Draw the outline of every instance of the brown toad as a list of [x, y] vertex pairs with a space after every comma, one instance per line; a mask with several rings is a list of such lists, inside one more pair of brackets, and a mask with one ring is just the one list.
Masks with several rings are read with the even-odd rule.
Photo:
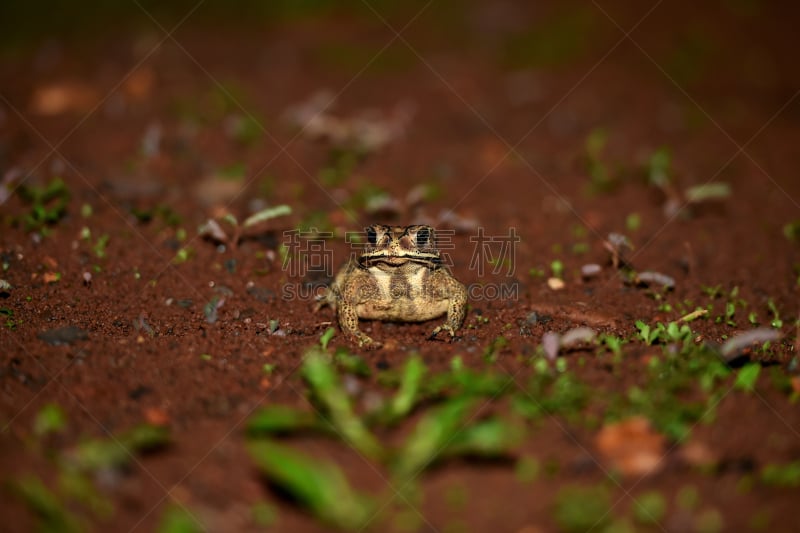
[[435, 337], [442, 330], [449, 332], [452, 338], [461, 326], [466, 314], [467, 292], [463, 284], [456, 280], [442, 263], [440, 253], [436, 248], [434, 228], [426, 225], [398, 226], [372, 225], [366, 229], [367, 243], [363, 253], [343, 267], [326, 293], [320, 305], [330, 305], [336, 312], [341, 329], [362, 346], [380, 346], [358, 329], [358, 319], [366, 319], [399, 322], [422, 322], [446, 315], [445, 322], [434, 329], [429, 338]]

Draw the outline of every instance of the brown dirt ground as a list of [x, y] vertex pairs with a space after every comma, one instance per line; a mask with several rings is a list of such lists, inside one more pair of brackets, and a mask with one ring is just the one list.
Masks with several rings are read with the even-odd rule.
[[[661, 311], [647, 290], [626, 286], [608, 264], [601, 240], [611, 231], [625, 232], [637, 246], [630, 259], [636, 269], [661, 271], [677, 280], [668, 302], [707, 302], [703, 286], [739, 287], [740, 295], [763, 320], [771, 297], [784, 318], [786, 338], [770, 360], [785, 369], [795, 355], [800, 247], [783, 237], [783, 225], [800, 218], [797, 146], [800, 141], [800, 72], [796, 67], [796, 5], [764, 2], [663, 3], [650, 12], [638, 2], [568, 5], [590, 17], [580, 50], [552, 64], [515, 69], [500, 58], [509, 54], [509, 35], [555, 15], [555, 5], [475, 2], [455, 10], [432, 7], [411, 22], [400, 38], [369, 9], [239, 30], [184, 23], [169, 40], [152, 24], [148, 31], [25, 49], [7, 57], [0, 72], [0, 171], [16, 168], [30, 185], [62, 175], [72, 193], [66, 214], [40, 242], [11, 219], [30, 209], [15, 195], [1, 205], [0, 251], [9, 268], [0, 275], [13, 286], [0, 304], [14, 313], [16, 329], [0, 328], [0, 469], [7, 480], [32, 472], [54, 486], [53, 463], [37, 450], [31, 428], [36, 414], [48, 402], [64, 408], [70, 424], [50, 445], [65, 450], [86, 437], [101, 437], [130, 428], [154, 412], [166, 414], [173, 437], [169, 448], [141, 457], [111, 489], [114, 530], [153, 531], [171, 497], [195, 511], [211, 531], [258, 529], [248, 515], [252, 503], [265, 500], [279, 505], [275, 531], [318, 531], [326, 528], [263, 484], [244, 449], [243, 423], [253, 410], [270, 402], [306, 406], [305, 388], [296, 372], [302, 355], [334, 319], [329, 309], [313, 313], [310, 299], [281, 299], [283, 285], [303, 283], [264, 255], [313, 212], [325, 212], [338, 229], [355, 230], [375, 221], [410, 223], [447, 209], [478, 222], [489, 235], [505, 235], [512, 226], [521, 237], [513, 258], [513, 276], [481, 276], [469, 266], [474, 246], [467, 232], [456, 233], [453, 272], [463, 283], [516, 283], [517, 299], [473, 301], [462, 336], [454, 343], [425, 340], [431, 324], [362, 324], [374, 337], [389, 341], [382, 350], [360, 351], [372, 367], [397, 367], [416, 349], [432, 369], [446, 369], [453, 354], [479, 369], [484, 348], [501, 333], [510, 340], [496, 365], [522, 379], [531, 371], [519, 354], [532, 354], [544, 333], [586, 324], [606, 334], [631, 335], [634, 320], [676, 320], [679, 311]], [[723, 398], [712, 424], [699, 424], [692, 432], [730, 466], [708, 474], [684, 466], [670, 454], [661, 473], [621, 480], [626, 491], [662, 490], [670, 502], [681, 487], [694, 484], [704, 506], [720, 511], [727, 531], [745, 530], [761, 512], [775, 531], [797, 530], [798, 489], [737, 490], [744, 468], [800, 459], [800, 410], [772, 387], [765, 372], [757, 396], [735, 392]], [[530, 433], [520, 451], [563, 465], [556, 475], [522, 486], [508, 464], [458, 461], [439, 466], [421, 477], [421, 531], [552, 531], [551, 498], [567, 483], [594, 484], [607, 478], [595, 455], [592, 430], [553, 418]], [[333, 111], [344, 117], [369, 107], [389, 111], [399, 102], [411, 102], [416, 110], [405, 135], [365, 160], [341, 185], [325, 186], [317, 179], [329, 146], [303, 138], [280, 118], [286, 109], [324, 87], [341, 92]], [[194, 232], [216, 206], [245, 214], [253, 197], [294, 207], [291, 217], [272, 220], [258, 237], [221, 252]], [[683, 188], [712, 180], [730, 183], [731, 197], [665, 217], [662, 195], [643, 180], [647, 158], [659, 145], [671, 148], [674, 179]], [[402, 199], [415, 184], [438, 182], [442, 193], [416, 213], [401, 209], [391, 221], [357, 208], [350, 219], [340, 203], [366, 181]], [[299, 449], [338, 461], [355, 487], [377, 491], [385, 486], [385, 473], [331, 439], [293, 439]], [[600, 390], [636, 384], [647, 348], [630, 344], [619, 376], [586, 349], [565, 356], [587, 358], [577, 375]], [[604, 160], [623, 169], [619, 186], [609, 193], [588, 194], [584, 140], [598, 126], [609, 132]], [[36, 114], [31, 107], [36, 89], [65, 81], [78, 81], [93, 91], [87, 104], [53, 115]], [[234, 199], [197, 196], [202, 177], [238, 162], [247, 170]], [[194, 255], [186, 263], [172, 264], [178, 246], [176, 229], [158, 218], [142, 224], [129, 211], [167, 205], [181, 217]], [[267, 129], [256, 143], [240, 145], [224, 132], [226, 115], [252, 113]], [[1, 498], [0, 515], [11, 531], [33, 530], [34, 518], [17, 499]], [[36, 337], [42, 331], [71, 324], [86, 331], [89, 339], [52, 347]], [[565, 264], [566, 289], [555, 292], [528, 271], [559, 259]], [[741, 312], [734, 327], [706, 320], [691, 325], [714, 343], [750, 326]], [[148, 125], [158, 123], [163, 133], [161, 153], [147, 160], [139, 148]], [[106, 258], [99, 259], [79, 233], [84, 226], [109, 237]], [[401, 29], [419, 9], [419, 5], [387, 12], [387, 24]], [[226, 298], [215, 323], [207, 323], [202, 307], [220, 293]], [[593, 261], [605, 265], [598, 279], [581, 281], [578, 268]], [[218, 82], [239, 89], [236, 103], [220, 104]], [[686, 517], [670, 511], [663, 530], [687, 530]], [[470, 504], [456, 508], [446, 500], [453, 487], [462, 487]], [[339, 265], [349, 249], [340, 236], [329, 242]], [[553, 320], [519, 331], [532, 310]], [[360, 51], [344, 58], [324, 51], [334, 44]], [[276, 318], [285, 336], [270, 335], [264, 325]], [[620, 511], [631, 506], [625, 490], [615, 489]], [[631, 212], [642, 217], [639, 229], [625, 229]], [[262, 379], [264, 363], [277, 365], [269, 380]], [[589, 244], [583, 255], [570, 251], [578, 241]], [[362, 67], [389, 42], [388, 48], [363, 72]], [[60, 272], [60, 281], [45, 282], [49, 272]], [[94, 208], [89, 218], [80, 214], [84, 203]], [[373, 377], [364, 383], [366, 390], [379, 388]], [[350, 346], [337, 334], [331, 346]], [[139, 88], [131, 71], [144, 72]], [[89, 521], [99, 531], [110, 522]]]

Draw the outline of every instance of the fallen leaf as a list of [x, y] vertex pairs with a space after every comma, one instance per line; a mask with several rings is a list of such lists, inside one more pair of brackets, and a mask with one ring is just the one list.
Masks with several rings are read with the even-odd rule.
[[654, 431], [647, 419], [639, 416], [635, 416], [622, 421], [604, 426], [596, 436], [595, 443], [598, 449], [615, 469], [619, 470], [624, 475], [645, 475], [654, 473], [660, 469], [663, 465], [664, 444], [665, 440], [664, 436]]
[[153, 407], [145, 409], [144, 414], [145, 421], [150, 424], [156, 426], [166, 426], [170, 423], [170, 418], [167, 412], [160, 408], [156, 407]]
[[155, 84], [155, 73], [153, 69], [146, 66], [142, 66], [131, 73], [124, 82], [123, 89], [126, 95], [133, 100], [141, 100], [150, 95]]
[[692, 440], [683, 445], [679, 451], [679, 455], [686, 463], [694, 466], [705, 467], [713, 466], [717, 464], [719, 460], [717, 456], [705, 443], [696, 440]]
[[67, 112], [85, 112], [91, 110], [99, 100], [98, 92], [94, 88], [83, 82], [69, 81], [54, 84], [37, 88], [34, 92], [30, 105], [31, 111], [36, 114], [48, 116], [58, 115]]

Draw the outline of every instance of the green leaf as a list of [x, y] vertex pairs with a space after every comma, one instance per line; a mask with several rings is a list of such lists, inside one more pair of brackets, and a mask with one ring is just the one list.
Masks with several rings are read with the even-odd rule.
[[474, 397], [460, 397], [451, 400], [441, 406], [426, 413], [416, 425], [412, 433], [406, 440], [399, 453], [393, 469], [395, 476], [402, 481], [413, 477], [440, 457], [448, 445], [452, 443], [458, 431], [463, 431], [462, 427], [476, 402]]
[[205, 531], [205, 528], [200, 524], [195, 516], [184, 508], [176, 505], [170, 505], [165, 511], [156, 530], [159, 533], [199, 533]]
[[748, 363], [739, 370], [734, 383], [734, 388], [747, 392], [752, 392], [754, 389], [761, 370], [761, 365], [758, 363]]
[[355, 491], [350, 485], [341, 470], [334, 463], [312, 459], [286, 446], [268, 440], [250, 441], [247, 447], [252, 458], [269, 481], [279, 486], [311, 510], [316, 516], [334, 526], [348, 530], [362, 528], [372, 515], [373, 504], [367, 497]]
[[800, 219], [785, 224], [783, 228], [783, 233], [786, 238], [792, 242], [796, 242], [800, 240]]
[[651, 333], [651, 326], [647, 324], [640, 320], [635, 321], [635, 327], [638, 329], [640, 338], [648, 345], [652, 344]]
[[167, 428], [144, 424], [137, 427], [119, 436], [106, 439], [96, 439], [84, 442], [69, 454], [69, 458], [73, 466], [85, 471], [95, 471], [113, 468], [121, 468], [133, 460], [134, 454], [159, 448], [165, 445], [169, 439], [169, 433]]
[[653, 153], [649, 160], [648, 169], [648, 179], [651, 184], [663, 189], [669, 184], [671, 180], [670, 176], [671, 156], [669, 149], [666, 147], [661, 147]]
[[327, 350], [327, 347], [330, 341], [335, 335], [336, 331], [334, 327], [328, 327], [322, 335], [320, 339], [320, 344], [323, 350]]
[[93, 514], [99, 518], [106, 519], [111, 517], [114, 512], [114, 507], [110, 499], [106, 496], [98, 492], [92, 481], [92, 477], [84, 474], [75, 469], [69, 468], [60, 468], [58, 484], [60, 494], [68, 501], [77, 501], [91, 510]]
[[361, 356], [351, 354], [344, 348], [338, 348], [334, 355], [334, 360], [337, 366], [341, 368], [346, 372], [358, 376], [366, 377], [370, 376], [372, 372], [369, 366]]
[[763, 467], [760, 473], [760, 476], [763, 483], [774, 486], [787, 487], [800, 487], [800, 461], [796, 461], [786, 464], [768, 464]]
[[601, 486], [590, 487], [568, 486], [559, 490], [555, 501], [554, 518], [560, 529], [567, 532], [583, 532], [595, 529], [602, 531], [604, 526], [611, 521], [611, 497], [607, 489]]
[[647, 524], [656, 525], [660, 523], [666, 513], [667, 507], [667, 503], [664, 497], [658, 491], [653, 490], [643, 493], [636, 497], [633, 503], [633, 515], [636, 521], [642, 524]]
[[327, 359], [326, 354], [314, 349], [306, 353], [306, 358], [302, 369], [302, 373], [312, 392], [312, 399], [329, 415], [330, 421], [346, 441], [370, 459], [379, 459], [383, 456], [384, 450], [378, 441], [368, 430], [360, 418], [354, 413], [348, 396], [342, 387], [334, 368]]
[[246, 425], [246, 430], [249, 435], [272, 434], [279, 434], [307, 430], [319, 430], [323, 429], [316, 416], [312, 413], [298, 410], [287, 406], [279, 405], [272, 405], [260, 409], [249, 418]]
[[235, 227], [238, 226], [238, 220], [234, 214], [230, 213], [227, 213], [220, 219]]
[[701, 185], [691, 187], [685, 191], [686, 200], [689, 202], [696, 203], [709, 200], [713, 200], [726, 198], [730, 196], [731, 192], [730, 186], [726, 183], [708, 183]]
[[419, 355], [415, 354], [407, 360], [404, 368], [399, 390], [392, 400], [390, 407], [390, 417], [393, 421], [401, 419], [409, 413], [415, 404], [419, 393], [420, 385], [424, 376], [427, 372], [427, 368]]
[[51, 403], [46, 405], [37, 413], [33, 428], [34, 434], [40, 437], [44, 436], [50, 433], [62, 431], [66, 425], [66, 416], [61, 407], [56, 404]]
[[62, 504], [58, 497], [45, 486], [41, 480], [31, 474], [13, 482], [11, 486], [12, 492], [25, 502], [28, 507], [41, 519], [41, 531], [52, 532], [79, 532], [84, 530], [77, 518], [70, 513]]
[[242, 225], [244, 229], [276, 217], [288, 215], [292, 213], [291, 207], [287, 205], [284, 204], [276, 206], [270, 207], [257, 212], [245, 219]]
[[509, 454], [521, 441], [523, 434], [521, 427], [499, 418], [491, 418], [469, 426], [455, 434], [453, 440], [447, 445], [444, 455], [449, 456], [476, 456], [495, 457]]

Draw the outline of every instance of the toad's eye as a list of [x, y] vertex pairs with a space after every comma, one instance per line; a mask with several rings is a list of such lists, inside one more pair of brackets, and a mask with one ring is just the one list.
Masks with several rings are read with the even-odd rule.
[[416, 243], [418, 247], [426, 247], [430, 239], [430, 228], [422, 228], [417, 231], [416, 237]]
[[368, 227], [367, 229], [366, 227], [367, 240], [370, 245], [373, 246], [376, 244], [377, 233], [373, 227]]

